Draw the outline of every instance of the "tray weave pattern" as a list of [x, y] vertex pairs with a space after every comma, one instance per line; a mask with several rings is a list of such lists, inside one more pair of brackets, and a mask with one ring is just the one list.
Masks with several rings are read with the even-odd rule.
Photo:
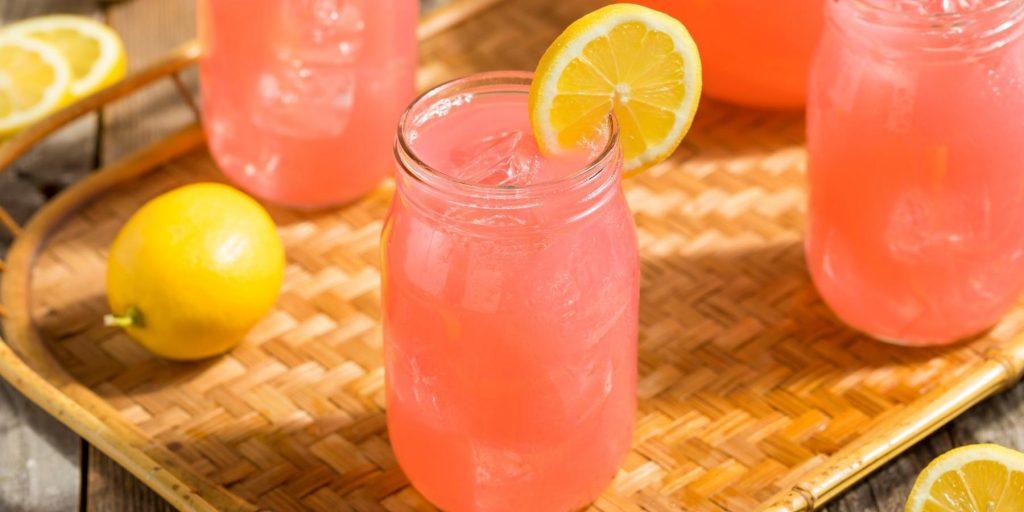
[[[953, 348], [908, 350], [876, 343], [840, 325], [816, 296], [802, 260], [805, 155], [801, 114], [758, 112], [706, 101], [687, 140], [676, 156], [624, 185], [637, 220], [642, 258], [639, 406], [634, 448], [611, 486], [590, 508], [599, 511], [752, 511], [893, 411], [962, 374], [994, 344], [1024, 328], [1024, 309], [1017, 308], [987, 336]], [[378, 284], [379, 234], [392, 187], [389, 183], [363, 200], [332, 212], [302, 213], [270, 207], [290, 256], [283, 292], [275, 310], [252, 331], [246, 342], [225, 356], [193, 365], [158, 361], [123, 334], [100, 325], [105, 312], [104, 273], [106, 250], [123, 221], [146, 200], [186, 182], [221, 179], [207, 153], [201, 149], [123, 185], [68, 219], [41, 250], [32, 273], [32, 319], [65, 371], [108, 403], [123, 421], [173, 457], [178, 466], [264, 510], [432, 510], [398, 469], [386, 436]], [[419, 80], [423, 86], [476, 71], [532, 68], [543, 49], [567, 23], [596, 5], [591, 1], [521, 0], [501, 3], [423, 42]]]

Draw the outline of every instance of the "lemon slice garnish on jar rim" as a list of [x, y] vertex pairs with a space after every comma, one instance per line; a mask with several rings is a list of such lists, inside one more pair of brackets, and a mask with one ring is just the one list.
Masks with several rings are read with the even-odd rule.
[[571, 24], [548, 48], [539, 62], [530, 91], [530, 114], [535, 136], [542, 151], [552, 153], [570, 150], [595, 139], [604, 127], [608, 114], [614, 114], [618, 123], [625, 173], [633, 174], [660, 162], [673, 153], [691, 126], [701, 94], [701, 63], [696, 45], [684, 26], [674, 18], [658, 11], [633, 4], [615, 4], [594, 11]]

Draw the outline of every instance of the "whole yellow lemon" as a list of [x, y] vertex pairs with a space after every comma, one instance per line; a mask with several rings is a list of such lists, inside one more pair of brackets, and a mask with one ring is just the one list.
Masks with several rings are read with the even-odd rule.
[[181, 187], [153, 199], [141, 207], [126, 223], [113, 242], [108, 259], [107, 292], [112, 315], [108, 315], [106, 323], [123, 327], [128, 334], [156, 355], [175, 360], [195, 360], [223, 353], [241, 341], [247, 331], [272, 307], [280, 290], [285, 260], [283, 247], [270, 215], [255, 200], [229, 186], [212, 183], [201, 183]]

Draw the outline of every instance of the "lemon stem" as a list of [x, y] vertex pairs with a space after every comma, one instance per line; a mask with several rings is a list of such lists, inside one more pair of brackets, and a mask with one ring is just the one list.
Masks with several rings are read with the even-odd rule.
[[103, 320], [105, 326], [127, 327], [136, 326], [141, 326], [141, 315], [137, 309], [131, 306], [124, 315], [108, 314], [104, 315]]

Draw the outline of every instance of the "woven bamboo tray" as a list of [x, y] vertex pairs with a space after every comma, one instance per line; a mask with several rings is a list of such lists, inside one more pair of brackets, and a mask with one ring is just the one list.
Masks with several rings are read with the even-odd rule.
[[[705, 101], [690, 136], [674, 158], [625, 183], [627, 196], [637, 219], [642, 257], [639, 407], [634, 448], [611, 486], [589, 509], [600, 511], [804, 511], [813, 509], [981, 399], [1017, 381], [1024, 369], [1024, 307], [1018, 307], [987, 335], [948, 349], [905, 349], [874, 342], [840, 325], [815, 294], [802, 260], [804, 157], [801, 114], [757, 112]], [[80, 182], [45, 206], [22, 230], [3, 212], [0, 221], [16, 233], [1, 286], [6, 343], [0, 343], [0, 374], [36, 402], [131, 471], [182, 510], [432, 510], [398, 469], [386, 437], [379, 315], [378, 237], [392, 183], [357, 202], [333, 211], [307, 214], [270, 207], [290, 256], [284, 288], [277, 306], [238, 348], [223, 357], [191, 365], [157, 360], [121, 333], [101, 326], [106, 306], [103, 275], [107, 247], [126, 218], [147, 199], [187, 182], [221, 179], [203, 145], [202, 130], [195, 125]], [[421, 85], [488, 69], [530, 69], [561, 27], [596, 5], [591, 1], [467, 0], [432, 16], [421, 27]], [[72, 106], [0, 147], [2, 168], [62, 124], [159, 79], [171, 77], [190, 101], [177, 76], [197, 57], [194, 45], [115, 86]]]

